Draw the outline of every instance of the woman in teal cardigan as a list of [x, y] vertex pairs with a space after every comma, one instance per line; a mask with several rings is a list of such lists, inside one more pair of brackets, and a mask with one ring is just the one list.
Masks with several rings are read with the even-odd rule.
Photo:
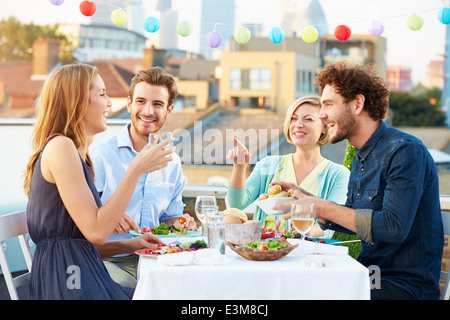
[[[321, 198], [341, 204], [345, 204], [350, 171], [342, 165], [337, 164], [323, 157], [320, 152], [320, 147], [328, 142], [328, 135], [327, 128], [319, 118], [320, 106], [320, 98], [315, 96], [305, 96], [294, 101], [287, 111], [284, 124], [284, 133], [288, 142], [296, 145], [296, 153], [280, 156], [268, 156], [257, 162], [252, 172], [246, 181], [245, 176], [246, 167], [252, 156], [243, 144], [235, 138], [235, 147], [228, 153], [227, 158], [233, 160], [233, 169], [227, 195], [227, 206], [236, 208], [244, 209], [256, 200], [261, 194], [268, 193], [269, 184], [278, 180], [294, 183], [309, 192]], [[267, 215], [258, 206], [252, 219], [261, 221], [262, 227], [274, 227], [275, 223], [273, 216]], [[318, 237], [331, 238], [333, 231], [329, 230], [323, 231], [317, 224], [310, 232], [309, 237]], [[284, 230], [284, 220], [280, 229]]]

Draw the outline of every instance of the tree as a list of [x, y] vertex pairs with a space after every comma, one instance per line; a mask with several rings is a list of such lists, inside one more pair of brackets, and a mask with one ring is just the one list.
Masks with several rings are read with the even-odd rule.
[[392, 112], [392, 126], [395, 127], [408, 126], [423, 127], [444, 126], [446, 117], [444, 112], [440, 109], [439, 90], [428, 90], [417, 96], [413, 96], [407, 93], [401, 92], [391, 92], [390, 99], [390, 109]]
[[11, 60], [28, 60], [32, 59], [32, 46], [34, 41], [40, 36], [47, 36], [60, 42], [60, 61], [69, 61], [73, 60], [72, 51], [73, 53], [73, 48], [72, 44], [65, 35], [58, 32], [59, 25], [49, 26], [44, 26], [36, 25], [32, 23], [28, 24], [23, 24], [14, 17], [11, 17], [6, 20], [0, 20], [0, 61]]

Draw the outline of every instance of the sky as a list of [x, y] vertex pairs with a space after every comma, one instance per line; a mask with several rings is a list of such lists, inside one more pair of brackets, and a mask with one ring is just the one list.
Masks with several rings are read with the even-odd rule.
[[[443, 59], [445, 44], [445, 27], [437, 18], [438, 10], [444, 6], [449, 6], [449, 0], [324, 0], [319, 0], [327, 19], [328, 27], [330, 34], [338, 24], [347, 24], [351, 29], [353, 34], [367, 34], [367, 22], [375, 18], [381, 20], [386, 28], [383, 35], [387, 40], [387, 64], [392, 65], [402, 64], [412, 69], [413, 82], [418, 82], [423, 76], [430, 61]], [[0, 0], [0, 19], [14, 16], [25, 23], [33, 22], [37, 24], [65, 23], [70, 22], [83, 23], [88, 20], [78, 11], [78, 6], [81, 0], [66, 0], [61, 6], [52, 5], [49, 0], [16, 0], [12, 1]], [[236, 0], [235, 26], [237, 27], [244, 23], [260, 23], [268, 30], [280, 23], [280, 0]], [[186, 19], [192, 21], [195, 28], [195, 23], [200, 23], [200, 0], [173, 0], [173, 6], [177, 8], [180, 21]], [[421, 15], [424, 20], [424, 27], [418, 31], [409, 30], [405, 22], [408, 16], [415, 13]], [[156, 0], [144, 0], [146, 15], [151, 16], [153, 7]], [[303, 7], [308, 4], [310, 0], [298, 0], [298, 6]], [[108, 0], [94, 1], [99, 5], [106, 4]], [[185, 38], [184, 41], [188, 42], [192, 39]]]

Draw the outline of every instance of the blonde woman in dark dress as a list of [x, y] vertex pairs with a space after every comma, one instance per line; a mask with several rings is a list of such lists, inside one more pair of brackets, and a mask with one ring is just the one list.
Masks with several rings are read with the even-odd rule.
[[[162, 151], [164, 142], [153, 147], [146, 146], [132, 163], [113, 197], [106, 203], [102, 204], [93, 182], [93, 173], [92, 163], [87, 151], [94, 135], [106, 130], [106, 115], [111, 105], [103, 80], [95, 67], [84, 64], [73, 64], [60, 67], [50, 74], [43, 87], [39, 101], [37, 118], [32, 139], [33, 153], [29, 160], [25, 174], [24, 191], [29, 197], [27, 216], [30, 236], [36, 244], [30, 283], [30, 299], [132, 299], [133, 290], [119, 285], [112, 280], [103, 264], [95, 245], [104, 243], [116, 227], [121, 228], [137, 228], [135, 223], [124, 212], [137, 182], [142, 174], [163, 168], [171, 159], [170, 150]], [[144, 245], [149, 246], [161, 243], [156, 236], [130, 241], [130, 250]]]

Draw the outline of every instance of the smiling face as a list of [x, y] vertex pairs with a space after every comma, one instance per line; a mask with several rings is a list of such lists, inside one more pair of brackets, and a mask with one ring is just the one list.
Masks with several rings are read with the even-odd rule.
[[106, 119], [109, 109], [112, 105], [111, 101], [107, 95], [105, 85], [103, 80], [100, 75], [96, 74], [94, 79], [89, 92], [89, 103], [85, 114], [82, 121], [85, 129], [86, 135], [94, 135], [101, 132], [105, 131], [107, 127]]
[[138, 82], [135, 87], [132, 102], [129, 96], [128, 101], [127, 108], [131, 116], [132, 125], [130, 129], [130, 135], [132, 139], [139, 139], [147, 141], [149, 133], [157, 132], [164, 124], [171, 111], [173, 110], [173, 105], [168, 106], [169, 94], [167, 88], [163, 86], [153, 85], [143, 82]]
[[321, 100], [322, 107], [320, 113], [320, 119], [324, 120], [324, 121], [328, 127], [329, 137], [329, 142], [336, 143], [345, 139], [351, 140], [352, 137], [357, 128], [355, 115], [352, 112], [352, 101], [348, 103], [345, 103], [344, 99], [340, 94], [335, 91], [334, 86], [326, 85], [322, 93]]
[[304, 103], [297, 108], [292, 115], [290, 124], [289, 129], [289, 136], [292, 142], [297, 146], [303, 146], [307, 145], [314, 146], [318, 144], [318, 141], [321, 136], [324, 129], [323, 122], [319, 118], [319, 114], [320, 108], [309, 103]]

